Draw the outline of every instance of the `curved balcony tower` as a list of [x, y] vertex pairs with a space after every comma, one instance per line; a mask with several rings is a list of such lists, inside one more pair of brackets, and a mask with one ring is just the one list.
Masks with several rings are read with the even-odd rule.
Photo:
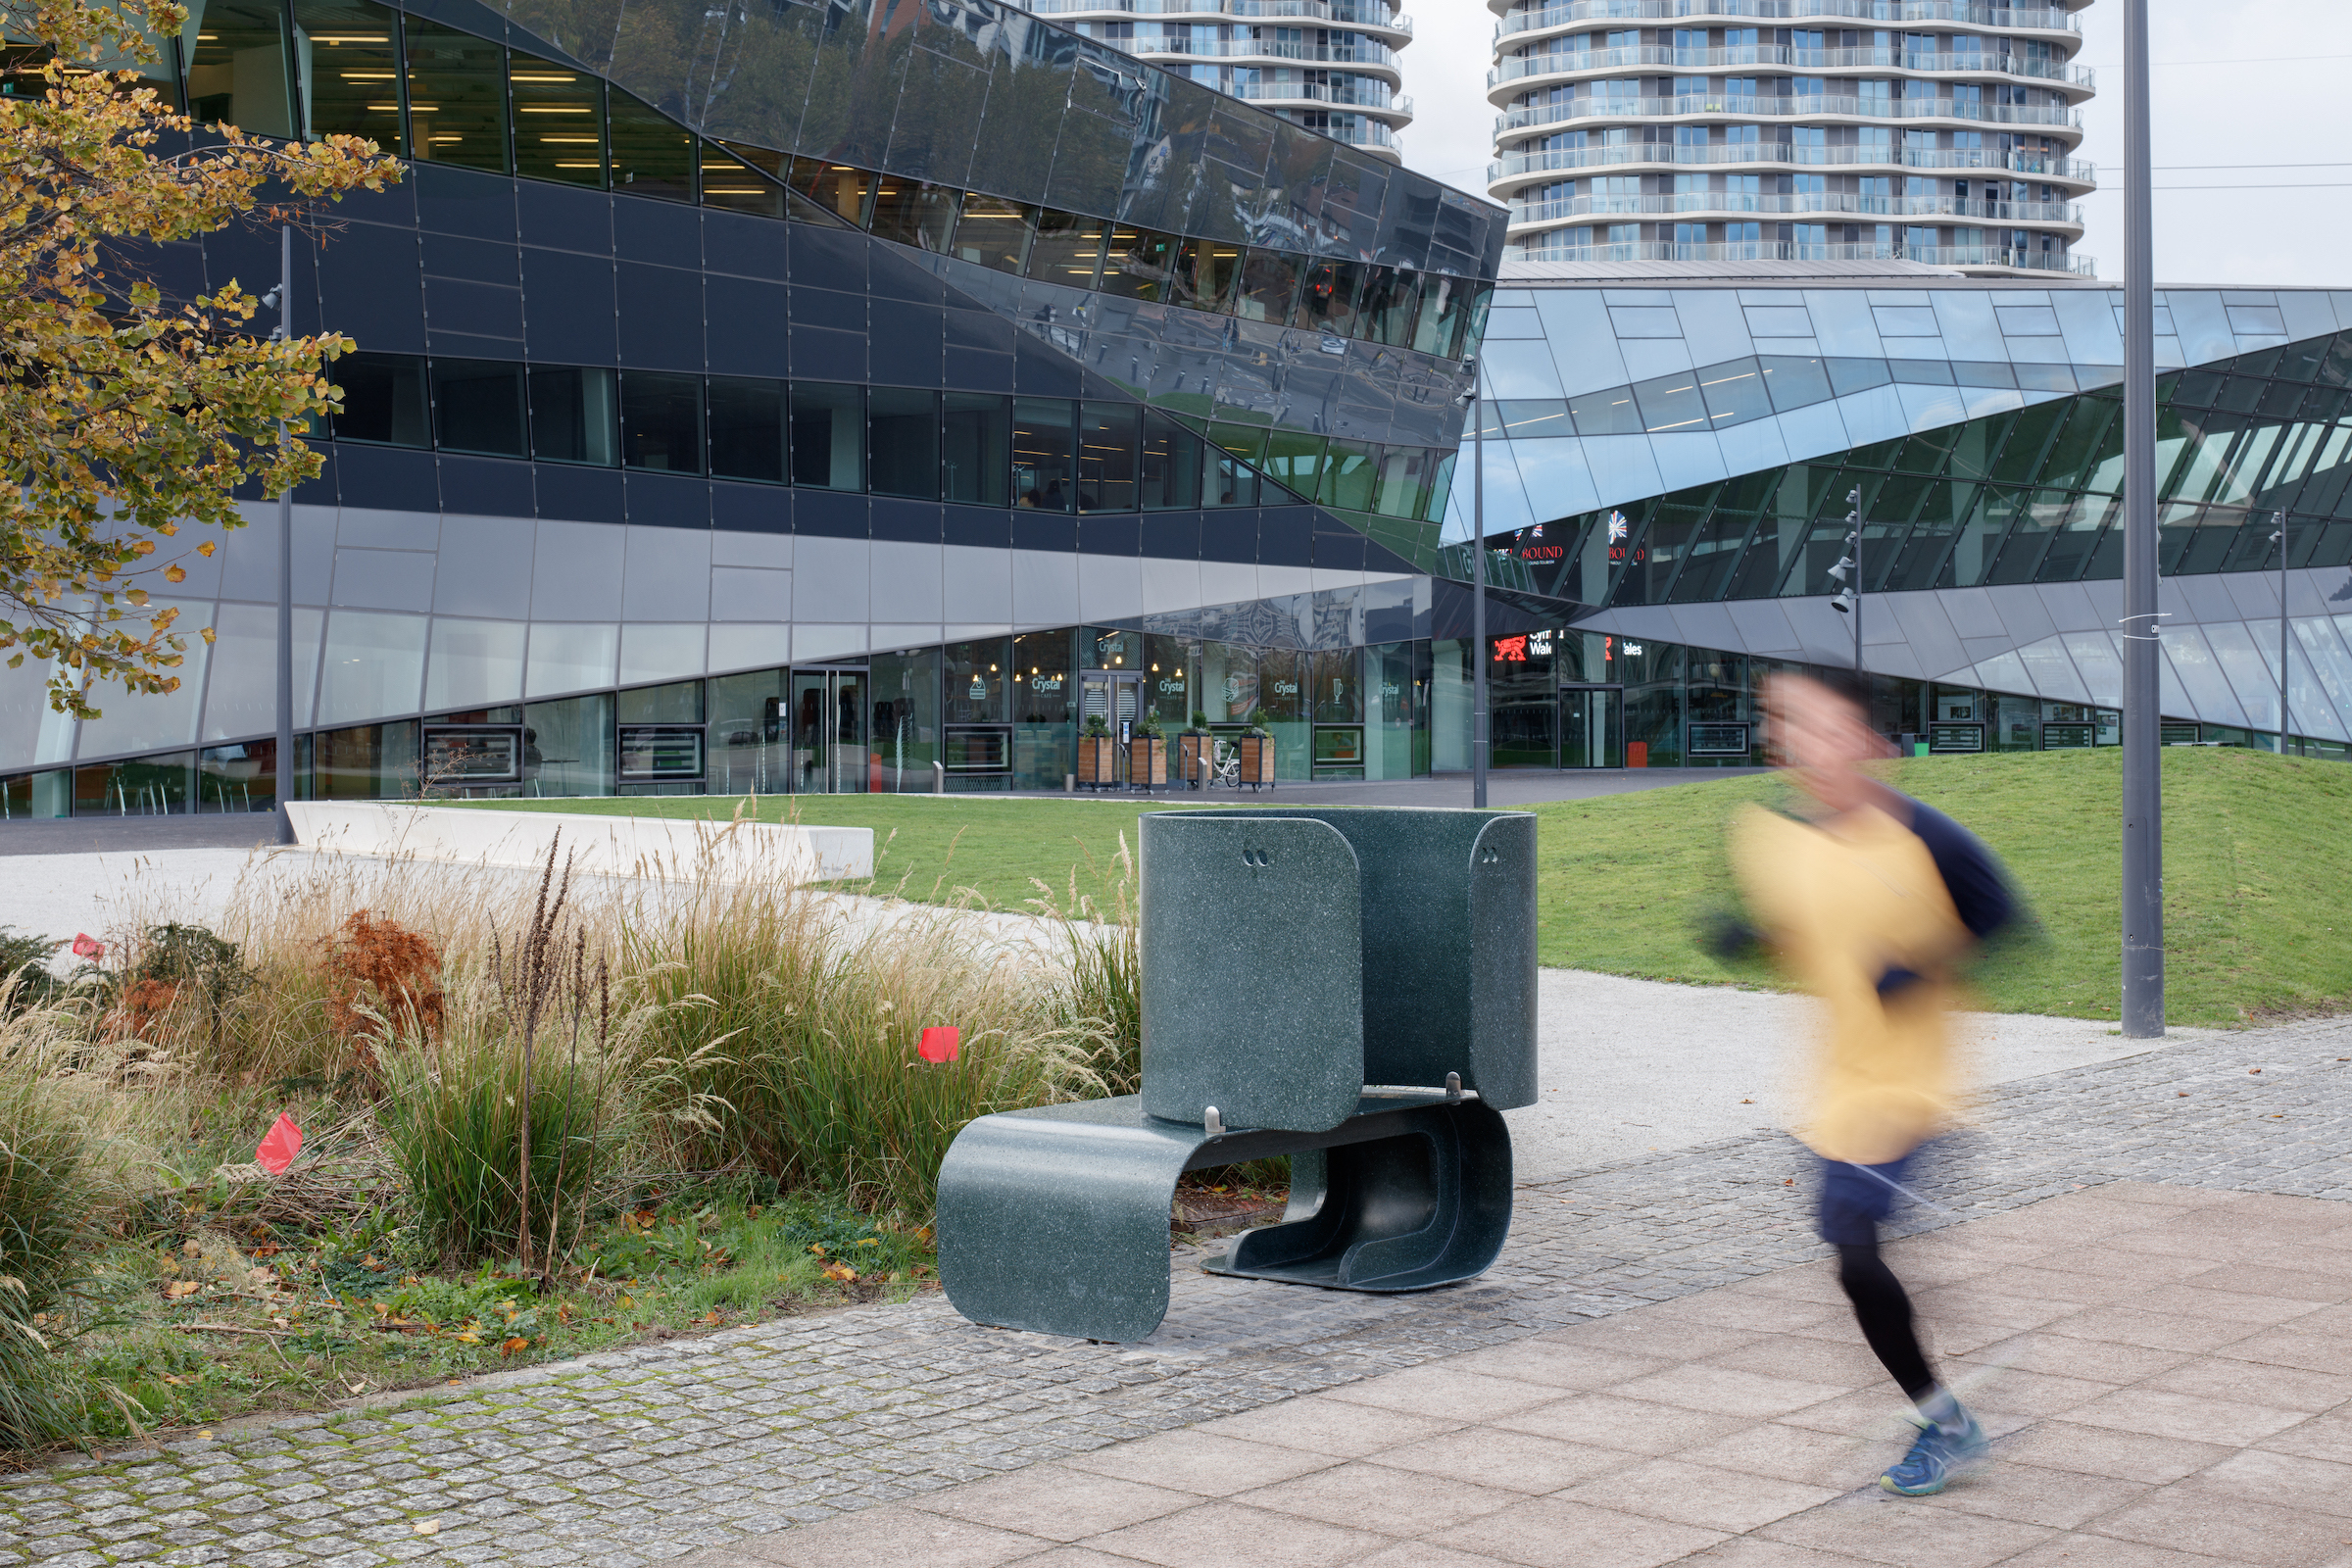
[[1487, 0], [1498, 19], [1488, 95], [1497, 112], [1489, 192], [1511, 209], [1508, 258], [1527, 262], [1914, 260], [1986, 274], [2092, 273], [2092, 262], [2073, 252], [2083, 231], [2079, 200], [2096, 185], [2091, 166], [2072, 157], [2083, 137], [2082, 106], [2095, 91], [2090, 69], [2073, 64], [2082, 47], [2079, 14], [2091, 0], [2021, 0], [2016, 6], [1965, 0]]
[[1278, 116], [1371, 152], [1393, 164], [1401, 159], [1397, 132], [1413, 119], [1412, 99], [1400, 94], [1399, 53], [1412, 39], [1412, 24], [1394, 0], [1038, 0], [1026, 8], [1083, 35], [1153, 62], [1213, 89], [1256, 103]]

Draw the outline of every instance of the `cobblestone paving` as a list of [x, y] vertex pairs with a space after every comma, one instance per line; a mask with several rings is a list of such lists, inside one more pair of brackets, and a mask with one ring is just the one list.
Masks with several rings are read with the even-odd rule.
[[[1150, 1342], [1115, 1347], [976, 1328], [936, 1298], [755, 1327], [477, 1382], [451, 1394], [71, 1461], [0, 1484], [0, 1565], [237, 1564], [241, 1568], [353, 1568], [388, 1562], [637, 1565], [1205, 1419], [1805, 1261], [1812, 1256], [1804, 1152], [1784, 1136], [1759, 1133], [1521, 1189], [1512, 1239], [1495, 1270], [1473, 1286], [1409, 1298], [1374, 1298], [1207, 1277], [1180, 1261], [1170, 1320]], [[1976, 1130], [1950, 1139], [1920, 1186], [1945, 1209], [1913, 1216], [1922, 1230], [2121, 1178], [2352, 1200], [2352, 1022], [2330, 1021], [2205, 1040], [1992, 1090]]]

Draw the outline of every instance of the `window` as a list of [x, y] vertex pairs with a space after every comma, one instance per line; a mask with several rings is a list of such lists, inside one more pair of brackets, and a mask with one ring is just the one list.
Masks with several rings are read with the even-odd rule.
[[528, 393], [533, 455], [540, 460], [612, 466], [617, 465], [615, 376], [612, 369], [585, 368], [532, 368], [528, 373]]
[[[191, 114], [200, 121], [232, 123], [249, 132], [281, 138], [293, 136], [293, 104], [287, 89], [287, 46], [279, 5], [249, 0], [225, 0], [190, 17], [188, 94]], [[475, 42], [495, 58], [498, 46]]]
[[1203, 441], [1195, 431], [1156, 412], [1145, 411], [1139, 479], [1141, 506], [1146, 510], [1193, 509], [1200, 506], [1200, 486], [1205, 461]]
[[951, 188], [886, 174], [879, 179], [870, 219], [870, 230], [878, 237], [927, 251], [945, 252], [956, 225], [961, 193]]
[[610, 127], [612, 188], [636, 196], [689, 203], [695, 202], [695, 167], [697, 154], [693, 135], [662, 115], [615, 87], [610, 93]]
[[701, 413], [701, 377], [685, 374], [625, 369], [621, 373], [622, 454], [624, 465], [632, 468], [700, 474], [703, 470], [705, 445]]
[[952, 392], [945, 394], [943, 424], [945, 500], [999, 508], [1006, 504], [1010, 458], [1010, 414], [1007, 400], [998, 396]]
[[1302, 328], [1320, 330], [1343, 336], [1350, 333], [1365, 269], [1359, 263], [1321, 261], [1306, 266], [1293, 324]]
[[1140, 408], [1131, 404], [1088, 402], [1081, 406], [1078, 458], [1078, 499], [1081, 512], [1127, 512], [1138, 510], [1136, 478]]
[[601, 188], [605, 185], [603, 84], [593, 75], [517, 53], [510, 57], [509, 74], [515, 115], [515, 171], [523, 176]]
[[785, 390], [782, 381], [713, 376], [708, 383], [708, 425], [710, 473], [718, 477], [781, 484], [785, 478]]
[[715, 142], [704, 141], [699, 144], [702, 204], [711, 207], [775, 219], [787, 218], [789, 211], [787, 189], [767, 173]]
[[1291, 319], [1299, 282], [1298, 259], [1287, 253], [1263, 250], [1250, 250], [1244, 260], [1236, 313], [1244, 318], [1285, 324]]
[[966, 196], [955, 232], [952, 251], [959, 259], [1017, 275], [1023, 270], [1036, 209], [974, 193]]
[[1409, 341], [1411, 323], [1417, 308], [1420, 279], [1416, 273], [1383, 266], [1376, 266], [1366, 269], [1357, 322], [1357, 336], [1387, 346], [1402, 347]]
[[1074, 404], [1064, 399], [1015, 398], [1012, 438], [1012, 488], [1016, 507], [1065, 513], [1072, 510], [1076, 476], [1074, 470]]
[[1100, 220], [1045, 209], [1038, 214], [1036, 233], [1030, 249], [1024, 276], [1083, 289], [1093, 289], [1103, 248], [1103, 238], [1107, 225]]
[[402, 153], [401, 85], [397, 63], [398, 14], [368, 0], [299, 0], [294, 9], [298, 56], [309, 64], [301, 74], [305, 124], [313, 135], [340, 133], [371, 138], [387, 153]]
[[860, 170], [820, 160], [795, 157], [792, 161], [789, 182], [794, 190], [808, 197], [813, 203], [850, 223], [863, 227], [873, 191], [874, 177]]
[[332, 418], [332, 438], [418, 448], [431, 446], [425, 365], [421, 356], [355, 353], [331, 363], [327, 372], [343, 391], [343, 408]]
[[1241, 274], [1242, 248], [1228, 242], [1189, 238], [1182, 243], [1172, 277], [1172, 303], [1210, 313], [1228, 314], [1232, 311], [1233, 295]]
[[1150, 301], [1164, 300], [1178, 244], [1174, 236], [1114, 224], [1110, 229], [1099, 289], [1109, 296]]
[[793, 484], [845, 491], [863, 490], [863, 416], [861, 388], [850, 385], [794, 381], [789, 388], [789, 452]]
[[1428, 274], [1425, 279], [1421, 309], [1416, 319], [1412, 346], [1418, 351], [1448, 359], [1458, 358], [1458, 348], [1467, 318], [1467, 308], [1472, 286], [1467, 280], [1440, 274]]
[[931, 391], [879, 387], [868, 389], [870, 490], [876, 494], [934, 500], [940, 496], [940, 395]]
[[518, 458], [526, 456], [522, 398], [523, 367], [514, 363], [436, 359], [430, 364], [437, 443], [444, 450]]

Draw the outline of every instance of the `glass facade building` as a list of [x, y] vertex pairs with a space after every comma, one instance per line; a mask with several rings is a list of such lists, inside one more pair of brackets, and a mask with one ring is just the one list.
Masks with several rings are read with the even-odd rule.
[[[211, 0], [153, 74], [191, 113], [270, 135], [366, 134], [406, 161], [402, 184], [335, 207], [330, 232], [297, 247], [293, 323], [353, 336], [340, 413], [311, 433], [327, 465], [294, 503], [299, 772], [311, 795], [1059, 787], [1087, 713], [1270, 726], [1285, 776], [1381, 776], [1428, 768], [1432, 580], [1475, 342], [1503, 246], [1500, 209], [1396, 167], [1392, 160], [993, 0], [609, 8], [558, 0], [385, 6], [363, 0]], [[163, 594], [193, 638], [176, 693], [104, 698], [104, 717], [77, 725], [47, 711], [38, 668], [0, 673], [0, 808], [10, 815], [264, 808], [273, 776], [276, 507], [256, 502], [249, 522]], [[138, 263], [170, 298], [276, 281], [276, 236], [235, 230], [151, 250]]]

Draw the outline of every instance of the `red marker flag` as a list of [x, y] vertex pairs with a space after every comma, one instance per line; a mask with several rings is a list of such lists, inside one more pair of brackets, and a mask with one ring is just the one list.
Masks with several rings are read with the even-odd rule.
[[282, 1112], [257, 1149], [255, 1160], [272, 1175], [282, 1174], [293, 1162], [303, 1145], [304, 1137], [301, 1129], [288, 1114]]
[[934, 1063], [956, 1062], [959, 1055], [959, 1029], [952, 1026], [923, 1027], [918, 1042], [918, 1054], [923, 1060]]
[[103, 956], [105, 949], [102, 943], [84, 933], [77, 933], [72, 944], [72, 953], [77, 957], [93, 960]]

